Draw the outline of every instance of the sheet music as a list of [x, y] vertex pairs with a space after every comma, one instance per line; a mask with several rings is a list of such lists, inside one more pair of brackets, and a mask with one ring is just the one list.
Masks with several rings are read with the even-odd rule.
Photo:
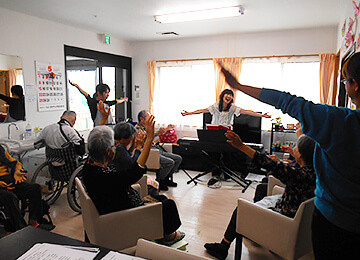
[[94, 259], [100, 250], [98, 248], [80, 247], [74, 247], [70, 246], [60, 245], [45, 243], [37, 243], [25, 253], [20, 257], [19, 256], [18, 260], [87, 260]]

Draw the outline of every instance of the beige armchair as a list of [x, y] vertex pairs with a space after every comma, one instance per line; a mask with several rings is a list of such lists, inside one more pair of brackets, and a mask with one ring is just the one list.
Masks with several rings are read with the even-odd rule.
[[181, 250], [158, 244], [143, 239], [139, 239], [137, 244], [135, 256], [144, 258], [150, 260], [167, 260], [171, 259], [192, 260], [209, 260], [211, 259], [200, 256], [197, 256]]
[[[162, 209], [161, 203], [153, 203], [148, 205], [120, 211], [103, 215], [99, 215], [98, 211], [87, 193], [81, 181], [76, 177], [76, 184], [78, 188], [82, 210], [82, 216], [84, 229], [91, 243], [115, 250], [122, 250], [136, 246], [137, 241], [139, 238], [143, 238], [151, 240], [163, 238]], [[140, 185], [136, 183], [133, 187], [138, 190], [140, 189]]]
[[[280, 256], [286, 259], [297, 259], [311, 252], [312, 251], [311, 236], [311, 223], [314, 206], [314, 198], [302, 202], [294, 218], [290, 218], [268, 209], [265, 209], [251, 202], [238, 198], [237, 233], [242, 235], [236, 239], [235, 259], [240, 259], [241, 255], [242, 240], [242, 236], [247, 238]], [[271, 180], [271, 182], [269, 177], [269, 187], [268, 192], [274, 190], [273, 186], [279, 193], [279, 189], [274, 186], [276, 182], [281, 185], [278, 181]]]

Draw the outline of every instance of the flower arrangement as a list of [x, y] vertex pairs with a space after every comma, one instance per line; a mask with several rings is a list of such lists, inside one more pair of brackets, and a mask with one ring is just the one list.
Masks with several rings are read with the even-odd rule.
[[282, 121], [281, 117], [277, 117], [270, 120], [275, 123], [273, 124], [275, 125], [279, 125], [279, 127], [282, 123], [281, 119]]

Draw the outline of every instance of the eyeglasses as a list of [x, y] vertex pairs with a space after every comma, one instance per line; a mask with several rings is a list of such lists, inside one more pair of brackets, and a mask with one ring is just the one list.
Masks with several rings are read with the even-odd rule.
[[351, 78], [346, 78], [348, 79], [343, 79], [342, 78], [341, 83], [346, 84], [346, 82], [351, 83], [353, 82], [353, 79]]

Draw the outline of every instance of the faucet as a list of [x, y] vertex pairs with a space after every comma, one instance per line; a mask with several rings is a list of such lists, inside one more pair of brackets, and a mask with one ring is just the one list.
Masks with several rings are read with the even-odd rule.
[[8, 126], [8, 139], [12, 139], [11, 134], [11, 127], [13, 124], [16, 128], [16, 130], [20, 130], [19, 129], [15, 123], [10, 123]]

